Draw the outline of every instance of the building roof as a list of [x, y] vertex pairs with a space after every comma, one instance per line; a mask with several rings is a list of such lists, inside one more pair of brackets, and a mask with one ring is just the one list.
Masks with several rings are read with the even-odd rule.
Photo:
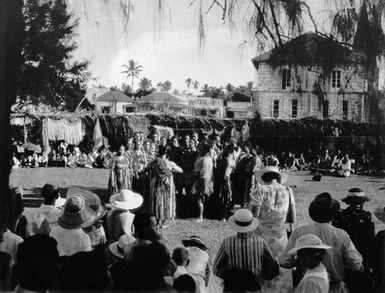
[[187, 101], [181, 98], [171, 94], [167, 92], [154, 92], [141, 98], [138, 101], [139, 104], [146, 103], [157, 104], [178, 105], [182, 105], [182, 104], [186, 105]]
[[285, 43], [284, 46], [275, 48], [252, 59], [254, 65], [257, 69], [260, 62], [276, 64], [288, 64], [292, 63], [297, 64], [319, 64], [323, 65], [332, 64], [363, 63], [366, 58], [365, 53], [357, 50], [354, 50], [346, 46], [342, 45], [336, 41], [313, 32], [307, 32]]
[[100, 96], [95, 100], [98, 102], [102, 101], [105, 102], [133, 102], [133, 99], [127, 96], [123, 93], [118, 91], [110, 91]]
[[235, 92], [230, 95], [230, 101], [233, 102], [246, 102], [250, 103], [251, 99], [251, 96], [248, 95], [240, 92]]

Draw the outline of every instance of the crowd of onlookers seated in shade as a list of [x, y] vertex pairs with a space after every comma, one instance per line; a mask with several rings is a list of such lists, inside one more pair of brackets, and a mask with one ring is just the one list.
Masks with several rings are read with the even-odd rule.
[[[368, 151], [364, 151], [357, 153], [341, 152], [340, 150], [330, 151], [327, 149], [315, 153], [310, 150], [304, 152], [282, 151], [270, 152], [256, 146], [260, 158], [264, 165], [278, 165], [280, 169], [289, 171], [304, 170], [309, 170], [322, 173], [322, 174], [335, 175], [341, 177], [348, 177], [352, 173], [363, 175], [370, 175], [377, 174], [380, 172], [375, 167], [373, 155]], [[89, 152], [82, 151], [76, 146], [68, 144], [64, 142], [60, 142], [55, 145], [48, 154], [45, 150], [39, 153], [27, 150], [21, 154], [14, 150], [12, 161], [13, 169], [22, 168], [51, 167], [67, 167], [74, 168], [78, 167], [93, 168], [110, 168], [112, 159], [116, 153], [111, 151], [108, 147], [102, 147]], [[157, 140], [151, 139], [144, 141], [141, 147], [143, 148], [154, 157], [157, 149], [161, 144], [172, 148], [172, 139], [168, 140], [164, 136]], [[131, 137], [127, 143], [126, 152], [133, 150], [133, 140]], [[244, 145], [251, 145], [247, 141]]]

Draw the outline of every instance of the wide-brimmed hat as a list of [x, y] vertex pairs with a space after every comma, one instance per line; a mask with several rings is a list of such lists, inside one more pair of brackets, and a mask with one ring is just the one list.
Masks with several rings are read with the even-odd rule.
[[325, 192], [320, 194], [316, 196], [314, 200], [310, 203], [309, 208], [309, 215], [315, 222], [324, 223], [329, 222], [334, 219], [336, 215], [339, 211], [340, 209], [340, 205], [338, 201], [332, 198], [330, 194]]
[[207, 246], [205, 245], [203, 241], [199, 236], [193, 235], [188, 238], [181, 241], [182, 243], [185, 247], [190, 246], [195, 246], [203, 250], [207, 250]]
[[353, 188], [349, 190], [347, 196], [341, 200], [347, 204], [352, 205], [359, 205], [367, 201], [370, 201], [370, 199], [366, 196], [364, 191], [362, 189], [358, 188]]
[[294, 248], [288, 251], [289, 256], [290, 255], [295, 255], [299, 250], [304, 249], [320, 249], [327, 250], [332, 248], [332, 247], [325, 244], [323, 244], [322, 240], [317, 236], [313, 234], [306, 234], [297, 239]]
[[127, 234], [125, 234], [121, 236], [118, 241], [114, 242], [109, 245], [109, 249], [111, 252], [113, 254], [119, 258], [124, 259], [124, 253], [125, 247], [134, 242], [135, 240], [136, 239], [132, 236]]
[[126, 189], [124, 190], [123, 190], [119, 193], [111, 196], [110, 201], [111, 206], [118, 209], [125, 210], [127, 211], [136, 209], [140, 207], [143, 203], [143, 197], [139, 194], [127, 189]]
[[67, 199], [65, 204], [61, 215], [58, 220], [58, 224], [64, 228], [69, 229], [85, 228], [90, 226], [104, 213], [102, 205], [99, 197], [95, 194], [91, 192], [85, 190], [79, 189], [69, 189], [67, 193]]
[[268, 166], [263, 169], [256, 170], [254, 174], [256, 179], [259, 183], [264, 184], [266, 183], [262, 178], [264, 174], [269, 173], [275, 173], [279, 175], [281, 179], [281, 182], [282, 184], [287, 181], [288, 177], [288, 176], [286, 173], [282, 172], [280, 172], [278, 167], [276, 166]]
[[245, 209], [238, 209], [234, 214], [234, 215], [229, 218], [227, 222], [230, 227], [234, 230], [239, 233], [244, 233], [253, 231], [258, 227], [259, 221], [255, 218], [254, 218], [252, 214], [249, 210]]

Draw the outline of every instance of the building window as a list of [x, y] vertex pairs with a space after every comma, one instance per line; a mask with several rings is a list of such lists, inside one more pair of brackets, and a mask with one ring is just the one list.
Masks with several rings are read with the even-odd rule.
[[291, 85], [291, 73], [290, 69], [282, 69], [282, 89], [285, 89], [290, 87]]
[[217, 113], [217, 110], [213, 109], [215, 110], [209, 110], [210, 115], [214, 115], [214, 117]]
[[105, 114], [110, 114], [111, 108], [112, 107], [104, 106], [102, 108], [102, 113]]
[[136, 109], [135, 107], [125, 107], [125, 112], [128, 113], [134, 113]]
[[342, 115], [342, 119], [347, 120], [348, 118], [348, 111], [349, 101], [345, 100], [343, 101], [342, 110], [343, 114]]
[[328, 119], [329, 117], [329, 101], [325, 100], [324, 102], [323, 100], [323, 119]]
[[332, 84], [332, 88], [340, 88], [341, 86], [341, 70], [333, 70], [332, 73], [331, 80]]
[[227, 113], [227, 117], [230, 118], [234, 118], [234, 112], [232, 111], [228, 111]]
[[298, 101], [299, 100], [295, 99], [293, 100], [292, 101], [292, 118], [297, 118], [298, 112]]
[[279, 100], [274, 100], [273, 111], [273, 116], [274, 118], [278, 118], [279, 116]]

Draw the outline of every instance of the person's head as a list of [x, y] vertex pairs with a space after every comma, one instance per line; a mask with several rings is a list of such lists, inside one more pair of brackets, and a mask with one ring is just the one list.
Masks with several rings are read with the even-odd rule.
[[155, 241], [148, 245], [147, 258], [147, 264], [153, 271], [156, 275], [162, 275], [164, 276], [168, 269], [170, 265], [171, 260], [170, 253], [166, 246], [163, 244], [157, 241]]
[[221, 141], [221, 139], [219, 135], [217, 134], [216, 133], [213, 137], [213, 141], [216, 145], [220, 145]]
[[41, 192], [44, 199], [44, 204], [47, 205], [55, 205], [56, 200], [59, 198], [59, 189], [56, 189], [53, 185], [49, 184], [45, 184], [42, 189], [42, 192]]
[[202, 136], [202, 142], [208, 142], [209, 141], [209, 137], [207, 133], [203, 133]]
[[175, 263], [176, 265], [181, 266], [187, 266], [189, 262], [189, 254], [187, 249], [182, 247], [177, 247], [179, 248], [175, 248], [172, 255], [172, 259]]
[[192, 151], [196, 151], [196, 141], [191, 139], [189, 142], [189, 147]]
[[134, 142], [133, 149], [136, 150], [140, 150], [142, 145], [142, 142], [139, 140], [138, 140]]
[[130, 149], [133, 144], [133, 139], [131, 136], [129, 139], [128, 137], [127, 144], [127, 149]]
[[11, 261], [11, 257], [8, 253], [1, 251], [0, 252], [0, 291], [2, 292], [11, 291], [11, 280], [10, 275], [11, 277], [11, 269], [10, 265]]
[[245, 143], [242, 147], [242, 151], [247, 154], [251, 153], [250, 152], [250, 149], [248, 145], [246, 144]]
[[57, 248], [57, 243], [55, 239], [45, 234], [37, 234], [26, 239], [19, 245], [16, 259], [16, 263], [14, 267], [14, 272], [16, 279], [18, 285], [25, 289], [33, 291], [44, 291], [52, 289], [57, 280], [58, 274], [58, 266], [59, 254]]
[[156, 219], [154, 215], [149, 213], [137, 213], [134, 218], [133, 223], [134, 228], [135, 232], [135, 237], [138, 239], [153, 240], [157, 240], [152, 238], [156, 235], [154, 235], [156, 225]]
[[153, 142], [158, 143], [159, 139], [159, 136], [157, 132], [155, 132], [154, 134], [153, 132], [152, 138]]
[[332, 198], [332, 197], [327, 191], [316, 196], [314, 200], [310, 203], [309, 208], [309, 215], [312, 220], [319, 223], [328, 223], [333, 220], [340, 209], [340, 205], [338, 201]]
[[185, 134], [183, 140], [186, 147], [189, 147], [190, 143], [190, 135], [189, 134]]
[[295, 247], [289, 251], [289, 255], [297, 255], [297, 261], [302, 268], [307, 269], [312, 269], [320, 265], [326, 253], [326, 250], [333, 248], [331, 246], [325, 245], [319, 237], [313, 234], [307, 234], [302, 236], [296, 240]]
[[143, 131], [139, 131], [139, 137], [140, 141], [142, 141], [143, 143], [144, 139], [144, 135]]
[[135, 132], [134, 135], [134, 142], [138, 142], [140, 139], [140, 133], [139, 132]]
[[347, 153], [345, 153], [343, 158], [344, 158], [345, 161], [349, 160], [349, 154]]
[[144, 140], [143, 146], [144, 150], [149, 151], [151, 147], [151, 142], [147, 140], [145, 142]]
[[101, 292], [108, 288], [110, 281], [107, 272], [107, 261], [105, 253], [105, 246], [98, 246], [97, 248], [91, 251], [83, 252], [79, 252], [68, 257], [61, 258], [60, 287], [63, 291], [76, 292], [86, 291]]
[[163, 146], [167, 146], [167, 138], [164, 136], [162, 136], [160, 140], [160, 145]]
[[177, 136], [173, 136], [171, 140], [173, 148], [174, 147], [178, 147], [179, 145], [178, 137]]
[[158, 149], [158, 157], [163, 157], [167, 156], [169, 152], [169, 148], [165, 147], [167, 146], [160, 145]]
[[175, 279], [175, 280], [173, 284], [173, 288], [179, 293], [192, 293], [196, 292], [196, 285], [195, 281], [193, 277], [187, 274], [184, 274]]
[[198, 140], [199, 142], [199, 136], [197, 132], [193, 132], [191, 138], [193, 140], [197, 142]]
[[269, 183], [275, 181], [279, 183], [281, 183], [281, 177], [278, 173], [274, 172], [267, 172], [263, 174], [262, 177], [261, 177], [264, 182]]
[[341, 200], [341, 201], [346, 203], [346, 204], [357, 207], [362, 209], [365, 202], [370, 201], [370, 198], [366, 196], [365, 191], [360, 188], [352, 188], [348, 190], [348, 193], [346, 197]]
[[119, 153], [118, 151], [119, 155], [123, 155], [124, 154], [126, 149], [125, 148], [122, 144], [119, 149]]

